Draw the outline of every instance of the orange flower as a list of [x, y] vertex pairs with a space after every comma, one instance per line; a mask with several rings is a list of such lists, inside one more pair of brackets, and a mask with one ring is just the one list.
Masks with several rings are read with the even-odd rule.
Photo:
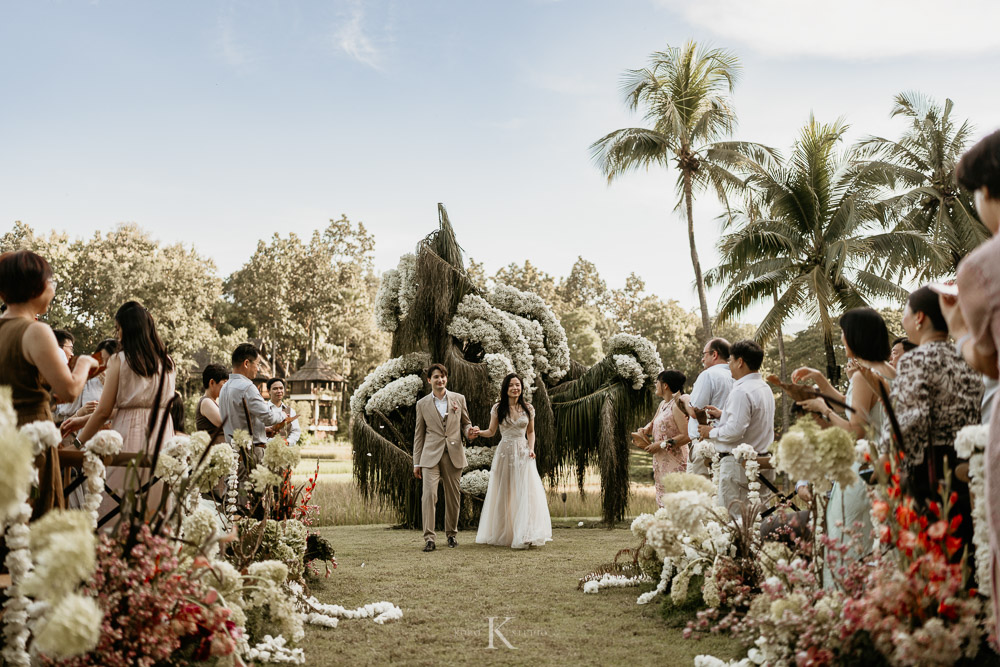
[[873, 512], [879, 523], [883, 523], [886, 519], [890, 511], [890, 506], [885, 501], [877, 500], [873, 502]]

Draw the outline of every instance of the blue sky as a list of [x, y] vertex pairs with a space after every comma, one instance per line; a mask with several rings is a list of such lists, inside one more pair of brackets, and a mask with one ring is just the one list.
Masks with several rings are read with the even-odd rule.
[[[684, 223], [673, 211], [672, 172], [637, 173], [608, 186], [588, 158], [588, 144], [611, 130], [642, 123], [625, 111], [617, 91], [622, 71], [642, 66], [652, 51], [695, 38], [739, 53], [745, 69], [735, 99], [741, 122], [737, 137], [787, 148], [811, 111], [824, 122], [846, 115], [855, 138], [870, 133], [896, 136], [902, 125], [887, 118], [895, 92], [912, 89], [956, 101], [958, 115], [974, 121], [978, 138], [999, 126], [1000, 95], [995, 84], [1000, 12], [987, 2], [930, 3], [925, 0], [816, 3], [785, 0], [680, 2], [676, 0], [447, 2], [414, 0], [391, 2], [0, 2], [0, 229], [19, 219], [41, 230], [58, 229], [83, 237], [121, 222], [136, 222], [164, 241], [193, 243], [226, 273], [238, 268], [260, 240], [276, 232], [306, 235], [342, 213], [375, 233], [377, 268], [389, 268], [436, 224], [436, 202], [445, 202], [465, 250], [491, 270], [526, 259], [555, 275], [565, 275], [578, 254], [593, 261], [613, 288], [635, 270], [658, 295], [696, 306]], [[705, 196], [695, 211], [704, 266], [714, 266], [718, 205]]]

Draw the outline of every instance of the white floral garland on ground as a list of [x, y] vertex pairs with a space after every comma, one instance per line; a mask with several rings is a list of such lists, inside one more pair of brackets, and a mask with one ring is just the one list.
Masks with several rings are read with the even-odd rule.
[[404, 616], [401, 608], [389, 602], [385, 601], [370, 603], [355, 609], [348, 609], [339, 605], [322, 603], [312, 596], [306, 596], [301, 585], [295, 582], [288, 582], [288, 586], [302, 612], [303, 621], [308, 623], [327, 627], [336, 628], [340, 619], [349, 619], [372, 618], [374, 623], [381, 625], [393, 620], [399, 620]]
[[651, 341], [644, 337], [622, 333], [614, 335], [609, 342], [608, 355], [630, 355], [636, 359], [642, 368], [643, 382], [651, 382], [664, 370], [659, 354]]
[[465, 492], [478, 496], [485, 496], [488, 489], [490, 478], [490, 470], [473, 470], [462, 475], [460, 481], [460, 489]]
[[519, 290], [511, 286], [500, 284], [486, 297], [490, 303], [501, 310], [538, 322], [543, 331], [547, 369], [538, 369], [550, 382], [555, 383], [561, 380], [570, 369], [570, 354], [565, 331], [552, 311], [542, 298], [536, 294]]
[[399, 407], [411, 406], [416, 403], [417, 397], [425, 382], [418, 374], [409, 374], [391, 381], [373, 394], [368, 400], [365, 406], [365, 413], [370, 414], [377, 410], [386, 415]]
[[411, 253], [402, 255], [396, 268], [388, 270], [382, 275], [375, 302], [375, 317], [378, 328], [387, 332], [393, 332], [398, 328], [399, 322], [407, 317], [415, 300], [417, 288], [416, 277], [416, 256]]
[[361, 415], [370, 398], [379, 390], [398, 378], [411, 374], [417, 374], [425, 370], [430, 361], [429, 355], [417, 352], [393, 358], [376, 367], [364, 380], [355, 391], [350, 400], [350, 408], [353, 415]]
[[602, 588], [617, 587], [635, 587], [652, 581], [648, 575], [642, 574], [633, 576], [619, 575], [609, 573], [605, 573], [598, 579], [593, 579], [585, 582], [583, 586], [583, 592], [587, 594], [597, 594]]
[[636, 604], [641, 605], [646, 604], [653, 600], [656, 596], [664, 592], [667, 586], [671, 583], [674, 568], [673, 563], [673, 558], [668, 557], [663, 560], [663, 566], [661, 570], [660, 579], [656, 588], [640, 595], [637, 599]]
[[263, 641], [259, 642], [248, 650], [245, 655], [250, 661], [259, 661], [263, 663], [276, 663], [305, 664], [305, 656], [304, 649], [288, 647], [286, 638], [280, 635], [275, 638], [268, 634], [264, 636]]
[[99, 517], [99, 509], [103, 499], [106, 476], [106, 468], [103, 462], [103, 456], [114, 456], [120, 453], [123, 445], [122, 436], [116, 431], [107, 429], [100, 431], [84, 445], [83, 466], [83, 471], [85, 478], [83, 507], [90, 514], [93, 530], [97, 529]]
[[989, 425], [973, 425], [962, 428], [955, 437], [955, 449], [959, 458], [969, 460], [969, 488], [974, 500], [972, 513], [973, 531], [973, 542], [975, 549], [976, 578], [980, 594], [992, 598], [991, 560], [992, 556], [989, 545], [989, 527], [986, 514], [987, 500], [985, 486], [985, 452], [989, 439]]
[[447, 332], [452, 336], [461, 340], [476, 342], [481, 346], [485, 354], [501, 354], [509, 356], [517, 373], [521, 376], [526, 398], [530, 397], [535, 375], [534, 359], [530, 347], [514, 317], [506, 312], [495, 307], [483, 298], [473, 294], [467, 294], [461, 301], [454, 316], [448, 325]]

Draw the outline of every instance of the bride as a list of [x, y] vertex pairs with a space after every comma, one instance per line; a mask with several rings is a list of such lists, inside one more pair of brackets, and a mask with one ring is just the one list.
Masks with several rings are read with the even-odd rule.
[[502, 382], [499, 402], [492, 407], [489, 430], [479, 432], [479, 437], [490, 437], [499, 430], [502, 436], [493, 459], [489, 483], [480, 520], [476, 542], [522, 549], [531, 546], [541, 546], [552, 539], [551, 523], [547, 503], [547, 497], [537, 470], [535, 456], [534, 409], [523, 397], [521, 379], [513, 373], [506, 376]]

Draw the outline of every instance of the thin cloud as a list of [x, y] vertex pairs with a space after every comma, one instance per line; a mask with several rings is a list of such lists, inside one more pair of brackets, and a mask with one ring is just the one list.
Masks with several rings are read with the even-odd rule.
[[251, 58], [249, 52], [239, 42], [237, 38], [232, 13], [220, 16], [218, 23], [218, 34], [216, 42], [217, 49], [224, 61], [232, 67], [241, 67], [250, 62]]
[[[680, 16], [692, 26], [703, 29], [730, 43], [741, 43], [769, 56], [812, 56], [842, 60], [859, 60], [920, 55], [969, 55], [1000, 50], [1000, 32], [996, 28], [1000, 20], [1000, 4], [987, 0], [964, 0], [948, 5], [946, 18], [941, 15], [943, 5], [935, 0], [844, 0], [834, 4], [798, 0], [707, 0], [654, 0], [657, 4]], [[952, 29], [942, 28], [942, 20], [953, 24]]]
[[353, 59], [376, 70], [382, 70], [382, 55], [365, 31], [363, 25], [364, 14], [361, 8], [357, 7], [352, 11], [348, 21], [335, 32], [334, 39], [337, 48]]

